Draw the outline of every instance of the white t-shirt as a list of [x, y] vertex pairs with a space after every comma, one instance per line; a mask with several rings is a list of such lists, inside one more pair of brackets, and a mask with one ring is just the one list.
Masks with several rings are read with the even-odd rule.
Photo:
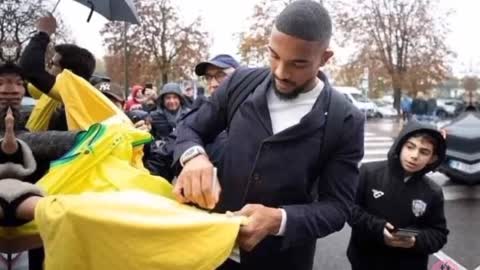
[[273, 88], [268, 90], [267, 99], [273, 134], [276, 134], [286, 129], [299, 123], [304, 116], [311, 111], [316, 101], [324, 87], [324, 83], [319, 79], [317, 85], [311, 90], [305, 93], [302, 93], [297, 97], [293, 99], [285, 100], [278, 97], [275, 93]]

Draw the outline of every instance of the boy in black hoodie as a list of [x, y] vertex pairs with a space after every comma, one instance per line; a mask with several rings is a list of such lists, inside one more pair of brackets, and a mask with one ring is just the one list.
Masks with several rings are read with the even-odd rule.
[[[432, 126], [411, 121], [402, 131], [388, 153], [388, 161], [363, 164], [360, 169], [360, 179], [356, 197], [356, 205], [352, 207], [352, 215], [349, 223], [352, 228], [352, 232], [347, 254], [353, 270], [400, 269], [427, 269], [429, 255], [441, 249], [447, 241], [448, 230], [444, 213], [444, 202], [442, 189], [429, 178], [425, 174], [439, 166], [445, 157], [446, 147], [445, 140], [441, 133]], [[401, 237], [396, 230], [400, 228], [406, 228], [418, 231], [416, 236]]]

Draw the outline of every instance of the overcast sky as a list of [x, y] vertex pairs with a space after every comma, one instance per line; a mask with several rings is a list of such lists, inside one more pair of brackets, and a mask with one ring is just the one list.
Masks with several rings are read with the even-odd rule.
[[[174, 0], [180, 11], [180, 16], [188, 23], [198, 16], [202, 16], [204, 20], [204, 29], [208, 31], [212, 37], [210, 55], [225, 53], [237, 55], [237, 48], [238, 40], [234, 38], [234, 34], [246, 29], [248, 25], [247, 19], [252, 14], [254, 4], [259, 0], [205, 0], [201, 1], [195, 0]], [[456, 71], [470, 67], [470, 61], [474, 67], [480, 66], [480, 35], [476, 28], [480, 22], [479, 18], [480, 0], [441, 0], [441, 5], [446, 8], [450, 8], [455, 12], [448, 18], [452, 31], [447, 41], [451, 48], [458, 56], [453, 65]], [[61, 0], [56, 13], [60, 13], [72, 31], [78, 44], [90, 50], [98, 57], [104, 56], [105, 52], [99, 31], [106, 21], [103, 17], [94, 14], [90, 23], [85, 23], [88, 16], [89, 9], [72, 0]], [[337, 55], [339, 62], [344, 61], [345, 54], [340, 50]], [[480, 68], [476, 71], [480, 74]]]

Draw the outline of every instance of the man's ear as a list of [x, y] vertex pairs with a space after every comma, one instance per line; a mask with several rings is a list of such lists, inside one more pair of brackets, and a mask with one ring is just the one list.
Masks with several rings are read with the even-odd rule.
[[332, 56], [333, 58], [334, 52], [332, 50], [328, 49], [327, 48], [322, 56], [322, 59], [321, 66], [324, 66], [328, 61]]
[[435, 163], [438, 159], [438, 155], [432, 155], [432, 158], [431, 156], [429, 163], [428, 161], [428, 165]]

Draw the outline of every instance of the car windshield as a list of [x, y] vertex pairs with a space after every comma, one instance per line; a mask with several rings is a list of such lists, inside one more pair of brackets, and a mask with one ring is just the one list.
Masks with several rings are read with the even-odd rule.
[[361, 102], [370, 102], [370, 100], [364, 96], [360, 94], [354, 94], [356, 93], [352, 94], [351, 94], [356, 101]]

